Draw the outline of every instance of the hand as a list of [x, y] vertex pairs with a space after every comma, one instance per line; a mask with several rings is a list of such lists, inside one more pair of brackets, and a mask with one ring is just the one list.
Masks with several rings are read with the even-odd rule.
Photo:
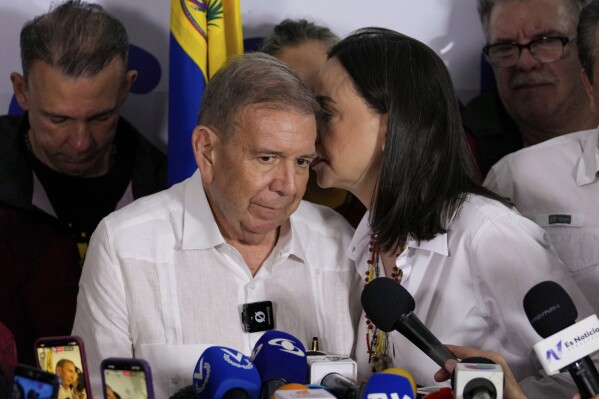
[[[574, 399], [580, 399], [582, 398], [580, 394], [578, 393], [577, 393], [571, 398]], [[591, 398], [592, 399], [599, 399], [599, 395], [596, 395]]]
[[[505, 382], [504, 387], [504, 399], [526, 399], [527, 397], [521, 389], [503, 356], [493, 352], [488, 352], [473, 348], [461, 346], [449, 345], [445, 345], [457, 358], [462, 359], [473, 357], [482, 357], [487, 358], [493, 361], [497, 364], [501, 366], [504, 372], [504, 378]], [[437, 371], [434, 376], [435, 381], [440, 382], [449, 379], [455, 368], [457, 361], [453, 359], [449, 359], [446, 363], [444, 368]]]

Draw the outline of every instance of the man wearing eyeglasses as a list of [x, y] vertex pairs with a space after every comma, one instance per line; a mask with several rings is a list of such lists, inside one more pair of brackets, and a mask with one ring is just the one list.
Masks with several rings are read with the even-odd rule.
[[464, 124], [475, 136], [481, 149], [483, 166], [487, 170], [505, 155], [525, 147], [568, 133], [596, 127], [599, 119], [591, 105], [581, 79], [581, 70], [576, 43], [576, 28], [580, 11], [589, 0], [478, 0], [478, 8], [487, 43], [483, 51], [494, 72], [498, 93], [487, 93], [471, 101], [465, 109]]
[[[595, 310], [599, 315], [599, 140], [597, 127], [592, 125], [592, 129], [576, 131], [554, 138], [506, 156], [491, 168], [485, 180], [484, 185], [502, 196], [509, 197], [520, 212], [526, 217], [534, 221], [546, 230], [559, 256]], [[586, 88], [593, 108], [599, 106], [599, 66], [596, 61], [599, 33], [599, 0], [592, 0], [581, 12], [578, 26], [577, 43], [580, 61], [584, 68], [581, 80]], [[537, 54], [541, 54], [545, 49], [538, 47]], [[493, 45], [487, 50], [493, 55]]]

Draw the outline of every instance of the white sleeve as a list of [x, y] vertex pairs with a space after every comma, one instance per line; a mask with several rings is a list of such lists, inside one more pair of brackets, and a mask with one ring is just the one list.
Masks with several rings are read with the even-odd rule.
[[111, 234], [109, 223], [104, 219], [98, 226], [91, 238], [79, 285], [76, 313], [73, 330], [73, 334], [81, 337], [84, 343], [92, 391], [94, 397], [100, 398], [104, 396], [101, 387], [101, 376], [100, 365], [102, 360], [109, 357], [133, 357], [132, 344], [129, 332], [127, 302], [122, 274], [120, 268], [119, 260], [113, 250], [112, 241], [115, 237]]
[[[572, 299], [578, 311], [578, 321], [593, 313], [592, 308], [556, 254], [544, 230], [532, 222], [514, 213], [502, 218], [482, 228], [473, 245], [473, 271], [479, 279], [482, 300], [489, 305], [491, 313], [490, 318], [497, 321], [509, 343], [509, 348], [523, 354], [529, 354], [531, 364], [535, 365], [539, 378], [526, 378], [521, 385], [531, 398], [543, 397], [570, 398], [577, 389], [567, 373], [554, 377], [544, 375], [532, 349], [533, 345], [542, 339], [533, 329], [524, 311], [523, 298], [530, 289], [540, 282], [548, 280], [554, 281], [564, 288]], [[562, 392], [569, 392], [565, 397]]]

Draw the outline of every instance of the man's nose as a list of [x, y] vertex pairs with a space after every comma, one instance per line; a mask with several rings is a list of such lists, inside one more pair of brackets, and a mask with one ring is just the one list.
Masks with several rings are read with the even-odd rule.
[[295, 193], [296, 187], [296, 167], [294, 162], [281, 162], [277, 171], [277, 173], [271, 184], [271, 190], [278, 192], [282, 195], [290, 195]]
[[92, 142], [92, 138], [91, 131], [87, 123], [81, 122], [75, 125], [72, 132], [70, 132], [71, 135], [70, 140], [72, 147], [79, 151], [83, 152], [87, 150], [90, 146]]

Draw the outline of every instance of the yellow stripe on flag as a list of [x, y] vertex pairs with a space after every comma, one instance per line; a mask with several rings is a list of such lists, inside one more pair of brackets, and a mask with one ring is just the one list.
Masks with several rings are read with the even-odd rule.
[[204, 75], [207, 82], [208, 78], [206, 75], [208, 46], [205, 36], [208, 33], [206, 12], [201, 10], [193, 4], [194, 2], [187, 0], [171, 0], [171, 14], [170, 25], [172, 34], [181, 47], [198, 66]]
[[181, 47], [198, 66], [202, 71], [207, 82], [223, 65], [229, 57], [243, 53], [243, 40], [240, 5], [239, 0], [171, 0], [171, 32]]

